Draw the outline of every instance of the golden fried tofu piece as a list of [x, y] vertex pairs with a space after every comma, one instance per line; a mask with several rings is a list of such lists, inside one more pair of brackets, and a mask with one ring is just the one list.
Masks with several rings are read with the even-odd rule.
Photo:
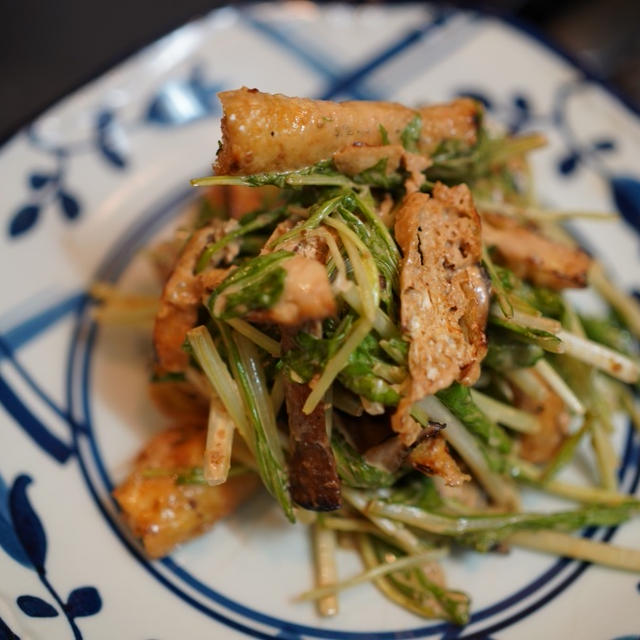
[[248, 213], [276, 203], [280, 190], [274, 186], [252, 187], [241, 185], [216, 185], [207, 190], [205, 196], [216, 210], [221, 210], [233, 219], [239, 219]]
[[406, 444], [411, 445], [422, 430], [408, 413], [414, 401], [448, 387], [454, 380], [469, 385], [476, 381], [480, 372], [480, 363], [488, 350], [485, 332], [490, 296], [490, 288], [481, 266], [481, 225], [466, 184], [450, 188], [438, 183], [431, 194], [414, 193], [406, 197], [396, 215], [395, 235], [403, 255], [400, 274], [401, 323], [403, 332], [410, 342], [408, 361], [410, 376], [408, 387], [392, 420], [392, 426]]
[[581, 249], [554, 241], [546, 237], [532, 225], [523, 223], [511, 217], [498, 214], [483, 214], [483, 238], [486, 245], [495, 249], [497, 262], [509, 268], [519, 277], [529, 281], [535, 285], [560, 290], [566, 288], [581, 288], [587, 286], [587, 274], [592, 259]]
[[429, 155], [444, 139], [456, 139], [473, 145], [476, 140], [480, 106], [470, 99], [460, 99], [445, 105], [435, 105], [414, 110], [396, 103], [382, 102], [349, 101], [340, 103], [267, 94], [245, 87], [237, 90], [221, 92], [219, 96], [224, 114], [222, 121], [222, 142], [214, 167], [217, 175], [247, 175], [256, 173], [297, 169], [331, 157], [333, 153], [355, 143], [367, 145], [383, 145], [381, 126], [386, 130], [389, 144], [400, 144], [403, 130], [418, 114], [423, 121], [417, 146], [421, 155]]
[[462, 472], [449, 451], [443, 434], [439, 433], [423, 439], [409, 454], [409, 461], [413, 467], [426, 475], [440, 477], [446, 486], [459, 487], [471, 480], [470, 476]]
[[193, 469], [202, 466], [206, 435], [206, 428], [190, 424], [172, 427], [156, 435], [136, 458], [133, 471], [125, 481], [113, 491], [113, 495], [121, 509], [125, 521], [136, 537], [140, 538], [147, 553], [153, 558], [165, 556], [177, 545], [204, 533], [216, 522], [229, 514], [253, 493], [259, 484], [258, 476], [250, 471], [228, 479], [226, 483], [212, 487], [205, 484], [179, 484], [180, 476], [191, 473]]
[[[210, 290], [222, 281], [228, 272], [223, 269], [210, 269], [200, 274], [195, 274], [195, 267], [200, 256], [208, 244], [217, 241], [237, 225], [235, 220], [225, 221], [213, 220], [211, 224], [194, 232], [182, 251], [172, 272], [164, 287], [154, 325], [153, 334], [153, 342], [160, 367], [169, 372], [184, 371], [188, 365], [189, 357], [182, 349], [187, 332], [195, 326], [202, 301], [202, 297], [206, 290]], [[237, 252], [237, 245], [228, 245], [227, 249]], [[226, 256], [232, 259], [232, 255]]]

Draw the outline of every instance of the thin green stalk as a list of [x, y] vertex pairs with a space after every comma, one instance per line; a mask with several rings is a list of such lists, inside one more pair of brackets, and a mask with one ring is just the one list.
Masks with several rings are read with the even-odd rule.
[[255, 445], [255, 456], [259, 465], [260, 474], [267, 489], [278, 500], [286, 516], [292, 523], [295, 519], [292, 504], [288, 489], [288, 473], [281, 447], [272, 404], [266, 386], [263, 370], [254, 344], [240, 334], [232, 333], [224, 323], [217, 323], [228, 353], [230, 364], [245, 406], [245, 411], [253, 428]]
[[303, 412], [308, 415], [313, 411], [340, 372], [347, 364], [349, 357], [371, 330], [372, 326], [370, 322], [365, 317], [361, 317], [355, 322], [349, 335], [338, 351], [327, 363], [323, 372], [310, 393], [303, 407]]

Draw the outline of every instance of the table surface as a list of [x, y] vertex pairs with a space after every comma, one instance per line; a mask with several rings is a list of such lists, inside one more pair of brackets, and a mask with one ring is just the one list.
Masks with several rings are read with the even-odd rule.
[[[135, 51], [182, 24], [226, 3], [201, 0], [113, 0], [107, 3], [83, 0], [59, 0], [52, 2], [37, 0], [22, 0], [18, 2], [4, 2], [0, 11], [0, 80], [3, 90], [0, 111], [0, 142], [5, 141], [22, 125], [28, 122], [57, 100], [106, 70]], [[640, 18], [640, 3], [636, 0], [566, 0], [561, 3], [554, 0], [490, 0], [476, 4], [526, 21], [612, 85], [633, 104], [640, 108], [640, 40], [636, 33]]]

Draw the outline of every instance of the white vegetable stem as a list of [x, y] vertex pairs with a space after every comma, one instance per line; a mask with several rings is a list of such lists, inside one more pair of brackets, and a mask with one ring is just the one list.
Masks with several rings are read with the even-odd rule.
[[526, 394], [538, 402], [544, 402], [549, 394], [548, 389], [535, 373], [533, 368], [524, 368], [507, 371], [503, 374], [508, 380]]
[[401, 523], [378, 516], [372, 515], [367, 509], [369, 502], [369, 497], [359, 491], [343, 487], [342, 493], [345, 499], [356, 509], [369, 519], [373, 524], [399, 547], [408, 553], [413, 554], [424, 551], [424, 547], [418, 538], [408, 529]]
[[243, 438], [251, 450], [255, 455], [255, 443], [247, 422], [243, 402], [238, 389], [224, 362], [218, 352], [208, 331], [203, 325], [193, 329], [187, 333], [187, 338], [201, 367], [210, 383], [217, 393]]
[[380, 564], [374, 568], [364, 572], [349, 579], [329, 586], [308, 591], [300, 595], [297, 599], [302, 601], [322, 598], [328, 595], [357, 585], [396, 571], [404, 570], [418, 566], [441, 558], [447, 554], [447, 549], [443, 550], [432, 550], [415, 555], [410, 556], [406, 556], [392, 562]]
[[351, 354], [368, 334], [372, 327], [371, 323], [364, 317], [360, 317], [354, 324], [351, 332], [342, 346], [327, 364], [323, 372], [310, 393], [303, 407], [303, 412], [308, 415], [313, 412], [317, 405], [342, 369], [345, 367]]
[[540, 359], [534, 366], [537, 371], [555, 392], [559, 395], [570, 410], [579, 415], [584, 415], [586, 409], [564, 380], [546, 360]]
[[218, 397], [212, 396], [210, 400], [207, 435], [205, 448], [203, 472], [205, 479], [209, 485], [214, 486], [224, 483], [227, 479], [230, 466], [235, 425]]
[[524, 433], [537, 433], [540, 429], [540, 423], [538, 419], [535, 415], [498, 401], [491, 397], [480, 392], [475, 389], [471, 389], [471, 395], [473, 400], [478, 407], [488, 418], [505, 426], [513, 430]]
[[379, 275], [372, 254], [359, 237], [342, 221], [327, 217], [324, 223], [336, 229], [349, 257], [360, 295], [363, 315], [373, 324], [375, 318], [375, 311], [379, 303]]
[[231, 327], [241, 334], [266, 351], [275, 358], [279, 358], [281, 354], [280, 344], [275, 340], [265, 334], [249, 323], [239, 318], [233, 318], [226, 321]]
[[640, 551], [616, 546], [603, 542], [574, 537], [568, 534], [552, 531], [544, 531], [530, 532], [522, 531], [514, 534], [507, 539], [509, 543], [528, 548], [553, 554], [559, 556], [566, 556], [628, 571], [640, 572]]
[[[336, 560], [336, 534], [334, 530], [325, 527], [319, 522], [312, 524], [312, 535], [315, 565], [316, 581], [316, 588], [320, 589], [334, 586], [338, 580]], [[319, 614], [326, 617], [337, 615], [339, 608], [336, 593], [330, 593], [317, 599], [316, 606]]]
[[479, 211], [491, 213], [499, 213], [505, 215], [517, 217], [523, 217], [531, 220], [540, 221], [562, 221], [566, 219], [579, 218], [594, 220], [610, 221], [619, 219], [618, 214], [610, 212], [588, 211], [574, 210], [576, 211], [553, 210], [534, 207], [521, 207], [507, 203], [501, 202], [493, 202], [489, 200], [482, 200], [474, 199], [474, 203]]
[[637, 382], [640, 372], [637, 364], [627, 357], [609, 348], [602, 345], [578, 336], [565, 330], [561, 330], [557, 335], [561, 340], [565, 348], [564, 353], [604, 371], [614, 377], [628, 383]]
[[[398, 330], [389, 317], [377, 306], [373, 323], [373, 327], [383, 339], [387, 339], [398, 335]], [[341, 293], [343, 298], [358, 314], [363, 315], [361, 300], [356, 286], [352, 286]]]

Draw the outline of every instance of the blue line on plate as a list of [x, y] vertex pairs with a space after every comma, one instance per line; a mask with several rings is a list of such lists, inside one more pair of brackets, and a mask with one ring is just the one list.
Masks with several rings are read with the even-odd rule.
[[450, 10], [438, 9], [434, 18], [419, 28], [411, 31], [372, 58], [364, 64], [339, 78], [321, 95], [321, 99], [330, 99], [341, 94], [354, 92], [354, 88], [373, 71], [403, 51], [446, 23], [457, 12]]
[[[295, 59], [304, 63], [311, 69], [321, 74], [331, 82], [338, 82], [342, 75], [340, 71], [331, 63], [328, 55], [324, 52], [314, 52], [309, 47], [297, 42], [288, 34], [271, 23], [260, 20], [249, 12], [245, 11], [240, 13], [245, 23], [283, 48], [293, 55]], [[363, 100], [371, 100], [376, 98], [371, 94], [355, 87], [348, 92], [353, 98]]]
[[0, 336], [0, 359], [4, 357], [10, 360], [14, 368], [28, 386], [48, 407], [64, 420], [69, 420], [68, 414], [59, 407], [51, 399], [35, 381], [28, 371], [23, 367], [15, 356], [13, 352], [5, 342], [2, 336]]
[[45, 331], [52, 325], [65, 316], [74, 311], [79, 307], [85, 294], [81, 293], [76, 293], [61, 300], [49, 307], [39, 311], [16, 326], [3, 333], [2, 338], [11, 350], [16, 350], [37, 336]]
[[0, 403], [29, 436], [44, 450], [60, 463], [66, 462], [73, 450], [51, 433], [37, 417], [28, 409], [0, 375]]

